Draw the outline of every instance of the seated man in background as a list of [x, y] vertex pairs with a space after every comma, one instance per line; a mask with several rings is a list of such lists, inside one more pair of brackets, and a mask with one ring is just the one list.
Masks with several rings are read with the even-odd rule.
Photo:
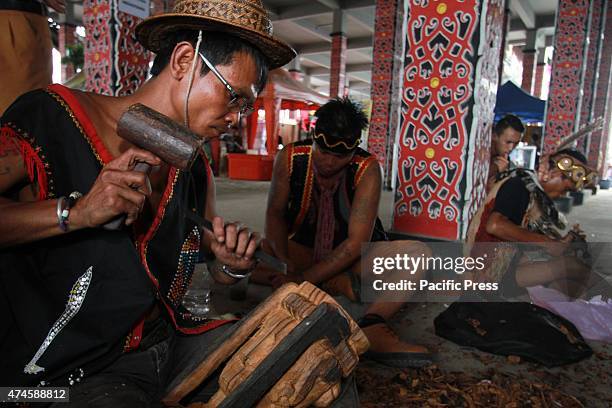
[[468, 247], [473, 244], [472, 255], [479, 256], [484, 252], [490, 252], [490, 248], [476, 243], [507, 242], [531, 243], [547, 252], [546, 259], [533, 260], [514, 246], [497, 246], [494, 255], [487, 258], [486, 279], [501, 282], [504, 296], [513, 296], [522, 293], [521, 288], [540, 285], [550, 286], [571, 296], [578, 296], [591, 276], [590, 269], [582, 256], [572, 251], [578, 243], [584, 243], [584, 236], [577, 226], [566, 233], [567, 223], [563, 215], [558, 212], [552, 200], [570, 191], [576, 191], [593, 182], [596, 173], [586, 165], [586, 157], [576, 150], [565, 149], [543, 159], [550, 161], [538, 175], [533, 171], [522, 169], [512, 170], [492, 187], [484, 204], [471, 223], [467, 239]]
[[487, 185], [487, 191], [490, 190], [497, 180], [497, 175], [510, 169], [509, 155], [519, 142], [525, 129], [521, 121], [517, 116], [511, 115], [506, 115], [495, 124], [492, 136], [491, 145], [492, 148]]
[[[363, 277], [360, 266], [362, 243], [374, 242], [367, 256], [379, 251], [389, 254], [401, 252], [417, 256], [430, 253], [424, 244], [412, 241], [389, 241], [377, 215], [381, 192], [381, 172], [376, 159], [359, 147], [361, 133], [368, 121], [360, 106], [346, 98], [331, 100], [317, 111], [314, 138], [288, 145], [277, 156], [274, 166], [272, 182], [268, 200], [265, 229], [269, 251], [287, 263], [289, 272], [285, 275], [270, 272], [261, 268], [254, 273], [252, 280], [277, 287], [288, 281], [300, 282], [305, 280], [318, 285], [333, 295], [342, 295], [354, 302], [360, 301], [360, 281]], [[359, 323], [371, 344], [369, 356], [386, 364], [403, 367], [424, 365], [430, 361], [425, 347], [404, 343], [389, 327], [386, 321], [400, 309], [403, 303], [378, 301], [368, 306]], [[424, 272], [420, 270], [407, 279], [418, 279]]]

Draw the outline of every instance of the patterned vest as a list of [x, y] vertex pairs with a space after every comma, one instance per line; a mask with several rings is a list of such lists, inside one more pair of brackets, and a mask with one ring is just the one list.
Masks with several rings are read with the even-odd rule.
[[[0, 377], [0, 384], [22, 385], [43, 383], [55, 385], [66, 384], [71, 378], [90, 375], [116, 359], [120, 354], [137, 347], [141, 339], [144, 317], [156, 301], [176, 329], [184, 333], [199, 333], [224, 323], [220, 321], [203, 321], [190, 314], [180, 303], [190, 282], [199, 251], [201, 237], [197, 227], [183, 216], [183, 208], [196, 208], [202, 216], [210, 170], [206, 162], [200, 158], [189, 173], [170, 168], [167, 184], [153, 221], [144, 234], [136, 237], [129, 228], [117, 231], [107, 231], [101, 228], [81, 230], [0, 251], [0, 354], [4, 359]], [[102, 168], [112, 158], [97, 135], [93, 125], [69, 89], [54, 84], [46, 90], [33, 91], [22, 96], [7, 110], [0, 123], [0, 154], [10, 140], [19, 146], [32, 182], [39, 187], [39, 200], [67, 196], [73, 191], [88, 192]], [[14, 191], [3, 194], [12, 199], [16, 198]]]
[[[299, 242], [312, 247], [316, 232], [316, 224], [306, 219], [313, 201], [314, 176], [312, 160], [312, 139], [289, 144], [286, 148], [288, 152], [288, 169], [290, 189], [286, 219], [289, 226], [290, 236], [299, 238]], [[339, 232], [334, 237], [335, 245], [348, 237], [348, 225], [352, 203], [356, 189], [367, 168], [372, 165], [377, 165], [376, 159], [363, 149], [358, 148], [346, 169], [345, 185], [338, 189], [334, 197], [334, 205], [335, 217]], [[371, 241], [378, 241], [387, 240], [387, 236], [380, 220], [377, 217]]]

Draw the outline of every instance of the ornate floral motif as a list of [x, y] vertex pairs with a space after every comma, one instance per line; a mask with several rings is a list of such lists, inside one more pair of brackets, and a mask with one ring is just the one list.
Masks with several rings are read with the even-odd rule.
[[603, 175], [605, 161], [604, 156], [608, 146], [609, 120], [610, 115], [609, 113], [612, 108], [610, 89], [611, 85], [612, 41], [608, 41], [612, 36], [612, 12], [610, 9], [612, 0], [606, 0], [604, 9], [605, 29], [604, 37], [606, 40], [601, 45], [600, 51], [601, 59], [599, 66], [599, 73], [597, 83], [596, 93], [593, 110], [593, 119], [604, 117], [609, 118], [602, 128], [591, 133], [591, 141], [588, 156], [588, 160], [591, 165], [597, 168], [599, 175]]
[[404, 67], [402, 105], [400, 128], [400, 153], [393, 229], [402, 232], [446, 239], [460, 239], [470, 219], [483, 199], [489, 155], [490, 133], [498, 79], [498, 70], [501, 33], [498, 29], [503, 23], [503, 6], [500, 0], [452, 2], [411, 0], [407, 20], [407, 47]]
[[551, 82], [545, 122], [544, 137], [544, 152], [549, 153], [555, 151], [562, 137], [572, 134], [579, 114], [577, 110], [581, 84], [581, 76], [583, 65], [587, 23], [588, 18], [590, 1], [586, 0], [559, 0], [558, 8], [553, 61]]
[[[599, 54], [602, 25], [603, 20], [602, 15], [604, 3], [604, 0], [591, 0], [590, 24], [588, 30], [589, 45], [586, 51], [586, 68], [584, 72], [584, 77], [582, 89], [582, 99], [579, 117], [579, 128], [587, 125], [593, 118], [595, 90], [596, 85], [595, 80], [597, 69], [599, 65]], [[577, 145], [579, 149], [587, 149], [588, 139], [586, 136], [578, 140]]]
[[376, 5], [375, 26], [373, 50], [372, 79], [371, 97], [372, 103], [372, 108], [368, 138], [368, 151], [376, 157], [383, 167], [386, 181], [390, 179], [391, 175], [392, 152], [398, 120], [397, 113], [399, 106], [401, 93], [398, 80], [401, 75], [401, 70], [403, 54], [402, 39], [402, 25], [404, 14], [403, 2], [396, 0], [377, 0]]
[[504, 20], [504, 0], [490, 0], [482, 14], [486, 18], [483, 29], [481, 22], [481, 35], [485, 35], [480, 41], [478, 62], [476, 66], [474, 93], [474, 104], [472, 114], [472, 123], [468, 145], [466, 181], [463, 200], [464, 204], [460, 238], [464, 238], [467, 233], [467, 229], [473, 217], [484, 202], [486, 195], [486, 186], [488, 174], [491, 145], [491, 136], [499, 77], [500, 52], [502, 45], [503, 35], [498, 31]]
[[101, 94], [118, 96], [132, 94], [146, 79], [150, 54], [136, 41], [134, 34], [134, 27], [142, 20], [117, 10], [117, 0], [108, 1], [104, 0], [84, 0], [83, 21], [88, 34], [88, 40], [85, 47], [85, 59], [86, 89]]

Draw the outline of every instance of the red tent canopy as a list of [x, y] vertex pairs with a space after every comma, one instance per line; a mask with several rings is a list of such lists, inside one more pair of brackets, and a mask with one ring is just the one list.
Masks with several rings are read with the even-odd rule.
[[[269, 155], [275, 155], [277, 147], [276, 138], [269, 135], [276, 135], [277, 123], [280, 109], [301, 110], [314, 110], [323, 104], [327, 102], [328, 98], [324, 95], [317, 92], [308, 87], [301, 82], [293, 78], [287, 70], [280, 68], [271, 71], [268, 78], [268, 82], [260, 97], [256, 100], [255, 109], [259, 109], [264, 108], [266, 112], [266, 134], [268, 135], [266, 143], [267, 150]], [[257, 114], [255, 113], [249, 118], [248, 141], [249, 147], [253, 145], [255, 140], [257, 128]]]

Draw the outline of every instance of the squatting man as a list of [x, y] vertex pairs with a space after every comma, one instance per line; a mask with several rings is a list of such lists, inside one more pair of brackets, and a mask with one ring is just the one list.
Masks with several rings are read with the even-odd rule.
[[[287, 145], [276, 157], [266, 213], [265, 233], [267, 250], [289, 264], [289, 273], [284, 275], [262, 268], [255, 272], [252, 279], [256, 282], [278, 286], [290, 281], [297, 282], [307, 281], [319, 285], [330, 294], [339, 296], [363, 306], [360, 290], [363, 280], [371, 278], [371, 270], [362, 270], [362, 260], [367, 265], [371, 258], [404, 252], [414, 255], [429, 254], [428, 246], [416, 241], [389, 241], [377, 214], [381, 193], [381, 170], [375, 158], [359, 147], [361, 134], [368, 122], [361, 106], [347, 98], [330, 100], [316, 112], [316, 123], [310, 139]], [[370, 342], [370, 349], [367, 356], [385, 364], [403, 367], [424, 365], [432, 360], [425, 347], [404, 342], [388, 327], [387, 320], [397, 313], [410, 294], [406, 293], [402, 300], [397, 302], [384, 301], [384, 295], [365, 307], [363, 316], [355, 316]], [[415, 275], [406, 274], [406, 279], [419, 279], [424, 272], [421, 268]], [[370, 248], [362, 257], [362, 245], [367, 243]]]

